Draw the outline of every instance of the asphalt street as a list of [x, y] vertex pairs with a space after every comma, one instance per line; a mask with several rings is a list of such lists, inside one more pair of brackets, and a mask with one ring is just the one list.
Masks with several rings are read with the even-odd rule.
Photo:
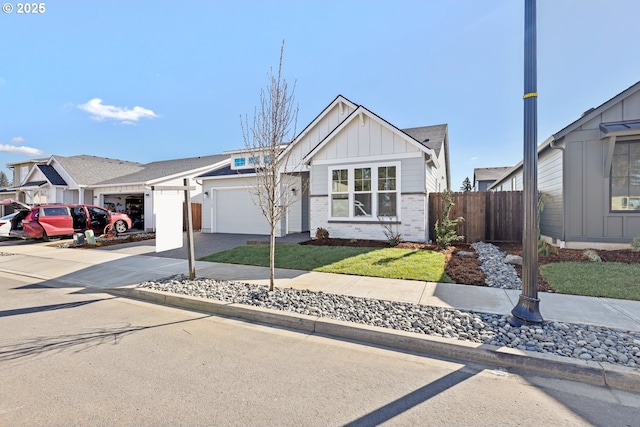
[[43, 425], [155, 425], [424, 425], [640, 425], [637, 414], [640, 395], [572, 382], [511, 373], [491, 367], [434, 358], [365, 345], [140, 302], [81, 287], [56, 287], [55, 283], [0, 272], [0, 426]]

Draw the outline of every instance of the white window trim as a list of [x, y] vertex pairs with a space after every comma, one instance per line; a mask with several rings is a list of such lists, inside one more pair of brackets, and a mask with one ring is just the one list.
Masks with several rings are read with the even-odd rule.
[[[401, 162], [397, 161], [394, 162], [368, 163], [340, 165], [333, 165], [328, 168], [328, 220], [333, 221], [356, 222], [364, 222], [379, 223], [378, 214], [378, 194], [380, 194], [378, 187], [378, 167], [396, 167], [396, 210], [397, 216], [393, 217], [382, 217], [388, 221], [401, 222]], [[362, 216], [355, 216], [354, 211], [355, 179], [355, 169], [360, 169], [363, 168], [371, 168], [372, 192], [372, 214], [370, 217]], [[332, 180], [333, 170], [348, 170], [348, 196], [349, 216], [345, 217], [336, 217], [332, 216], [332, 196], [334, 193], [332, 190]], [[382, 191], [386, 194], [390, 191]]]

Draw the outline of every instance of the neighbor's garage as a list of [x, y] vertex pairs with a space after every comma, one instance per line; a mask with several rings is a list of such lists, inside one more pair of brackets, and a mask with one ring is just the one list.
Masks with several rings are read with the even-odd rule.
[[132, 229], [144, 229], [144, 202], [145, 198], [143, 193], [132, 193], [130, 194], [104, 194], [102, 200], [103, 200], [102, 205], [110, 211], [122, 213], [126, 213], [132, 220]]
[[254, 234], [259, 234], [266, 235], [270, 234], [270, 230], [268, 222], [262, 213], [260, 209], [254, 202], [251, 195], [247, 189], [242, 188], [240, 189], [219, 189], [214, 191], [213, 210], [214, 232], [227, 233]]

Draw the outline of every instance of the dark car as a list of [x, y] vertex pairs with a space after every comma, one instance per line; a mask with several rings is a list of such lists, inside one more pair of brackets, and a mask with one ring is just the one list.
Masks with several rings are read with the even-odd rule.
[[110, 212], [106, 209], [98, 206], [81, 204], [57, 204], [29, 206], [16, 200], [9, 199], [0, 201], [0, 204], [12, 206], [18, 213], [11, 221], [11, 229], [8, 236], [26, 239], [40, 239], [47, 240], [51, 237], [64, 236], [70, 236], [77, 232], [83, 232], [87, 230], [93, 230], [97, 233], [102, 233], [109, 226], [114, 228], [116, 232], [121, 233], [131, 228], [131, 220], [126, 214]]

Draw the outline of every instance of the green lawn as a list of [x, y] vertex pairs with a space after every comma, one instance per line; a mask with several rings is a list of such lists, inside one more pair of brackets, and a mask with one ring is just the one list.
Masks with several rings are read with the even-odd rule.
[[[441, 253], [425, 250], [386, 248], [372, 248], [300, 245], [296, 244], [278, 244], [276, 248], [275, 267], [282, 268], [348, 274], [367, 276], [451, 283], [452, 281], [444, 271], [445, 258]], [[248, 245], [213, 254], [199, 259], [204, 261], [262, 266], [269, 266], [269, 245]]]
[[557, 292], [567, 294], [634, 300], [640, 300], [640, 265], [608, 262], [595, 262], [591, 263], [577, 262], [562, 262], [544, 265], [540, 267], [540, 272]]

